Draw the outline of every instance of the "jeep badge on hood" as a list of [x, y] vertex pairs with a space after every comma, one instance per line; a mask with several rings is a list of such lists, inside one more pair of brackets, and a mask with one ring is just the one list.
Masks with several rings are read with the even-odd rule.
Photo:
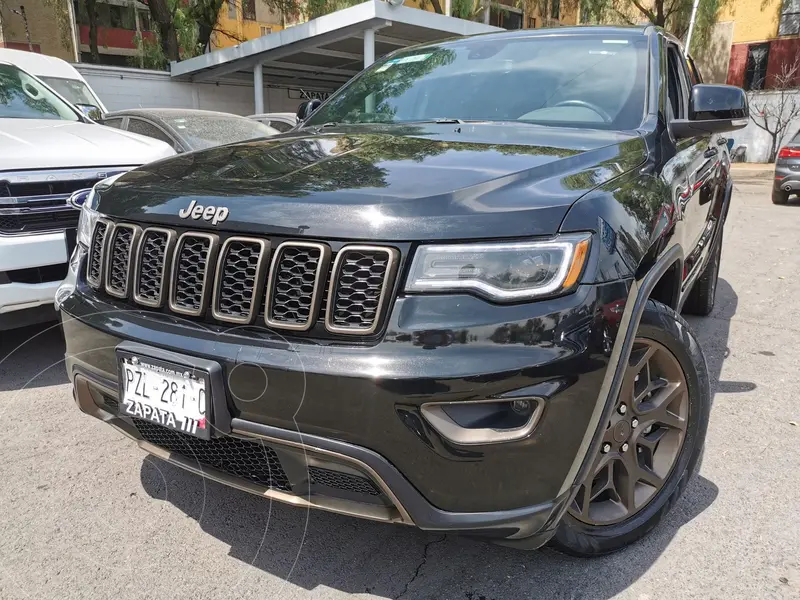
[[194, 220], [198, 220], [201, 218], [206, 221], [210, 221], [213, 226], [226, 220], [229, 214], [229, 209], [225, 207], [205, 206], [200, 205], [193, 199], [188, 207], [179, 211], [178, 216], [183, 219], [191, 217]]

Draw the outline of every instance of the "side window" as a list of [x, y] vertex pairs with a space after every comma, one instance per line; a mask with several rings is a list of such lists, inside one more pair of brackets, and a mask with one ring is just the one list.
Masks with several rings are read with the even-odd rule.
[[671, 47], [668, 51], [668, 70], [667, 75], [668, 97], [669, 98], [667, 119], [682, 118], [682, 106], [681, 102], [682, 92], [679, 73], [677, 68], [675, 53]]
[[289, 124], [282, 121], [274, 120], [269, 121], [269, 126], [270, 126], [282, 133], [288, 131], [293, 127]]
[[175, 144], [173, 140], [166, 135], [163, 131], [154, 125], [138, 118], [130, 117], [127, 130], [131, 132], [160, 140], [165, 142], [174, 148]]
[[123, 120], [125, 120], [121, 117], [117, 117], [115, 118], [103, 119], [99, 121], [100, 124], [111, 127], [115, 128], [120, 129], [122, 128]]

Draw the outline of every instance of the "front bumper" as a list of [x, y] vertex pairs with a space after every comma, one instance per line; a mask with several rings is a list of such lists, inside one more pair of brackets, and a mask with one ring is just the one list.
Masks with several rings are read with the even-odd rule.
[[4, 283], [5, 279], [3, 275], [9, 272], [19, 272], [51, 265], [66, 264], [68, 259], [66, 239], [63, 231], [49, 233], [7, 236], [0, 234], [0, 314], [1, 314], [53, 304], [55, 292], [61, 280], [36, 283], [24, 283], [12, 281]]
[[[64, 300], [62, 310], [67, 349], [67, 365], [81, 409], [133, 437], [147, 450], [195, 472], [274, 499], [386, 521], [408, 523], [427, 530], [458, 531], [523, 542], [533, 548], [548, 539], [571, 492], [572, 478], [594, 415], [628, 285], [624, 281], [598, 286], [582, 286], [570, 296], [524, 305], [498, 307], [469, 296], [423, 296], [397, 299], [383, 340], [371, 346], [291, 342], [270, 331], [252, 328], [236, 331], [138, 310], [129, 311], [79, 290]], [[263, 442], [278, 454], [290, 481], [289, 489], [271, 489], [196, 463], [148, 442], [131, 419], [116, 415], [117, 362], [115, 348], [124, 341], [218, 362], [224, 372], [226, 400], [231, 419], [226, 435]], [[519, 396], [542, 398], [544, 409], [534, 431], [522, 440], [490, 445], [459, 445], [445, 438], [422, 416], [421, 405], [431, 402], [470, 402]], [[360, 475], [379, 489], [379, 498], [345, 497], [309, 487], [308, 466], [316, 464], [328, 470]]]

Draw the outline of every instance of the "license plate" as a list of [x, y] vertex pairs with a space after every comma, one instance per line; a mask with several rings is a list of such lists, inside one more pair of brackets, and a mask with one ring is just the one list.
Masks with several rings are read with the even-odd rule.
[[207, 373], [138, 356], [120, 356], [120, 384], [121, 392], [120, 413], [150, 421], [171, 429], [205, 439], [210, 439], [210, 418], [209, 378]]

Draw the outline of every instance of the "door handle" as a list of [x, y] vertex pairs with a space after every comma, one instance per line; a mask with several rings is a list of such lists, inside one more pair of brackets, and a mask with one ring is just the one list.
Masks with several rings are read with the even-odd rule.
[[712, 158], [718, 155], [718, 149], [715, 147], [709, 147], [704, 153], [704, 158]]

